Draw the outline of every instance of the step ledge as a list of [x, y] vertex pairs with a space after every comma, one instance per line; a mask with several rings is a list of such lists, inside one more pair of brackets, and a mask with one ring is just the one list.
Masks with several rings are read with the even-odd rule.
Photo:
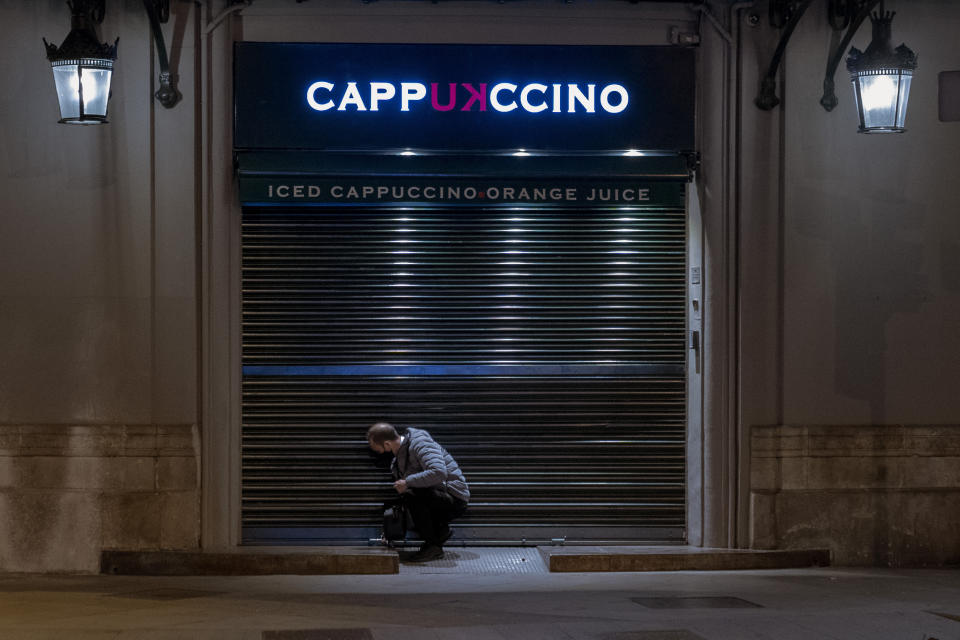
[[[395, 550], [378, 547], [366, 548], [334, 547], [330, 548], [285, 548], [274, 550], [259, 548], [245, 548], [224, 552], [192, 551], [140, 551], [106, 550], [101, 553], [101, 575], [177, 576], [322, 575], [382, 575], [399, 573], [399, 558]], [[826, 549], [783, 550], [756, 550], [662, 546], [640, 547], [540, 546], [539, 550], [550, 572], [647, 572], [782, 569], [830, 565], [830, 552]]]
[[686, 547], [671, 549], [660, 547], [540, 547], [541, 552], [550, 572], [637, 572], [704, 571], [804, 568], [814, 566], [830, 566], [830, 551], [825, 549], [779, 550], [756, 550]]
[[399, 573], [399, 561], [397, 552], [382, 548], [323, 548], [325, 549], [279, 551], [243, 550], [224, 552], [184, 551], [138, 551], [104, 550], [101, 554], [100, 574], [115, 575], [187, 576], [195, 575], [220, 576], [268, 575], [362, 575]]

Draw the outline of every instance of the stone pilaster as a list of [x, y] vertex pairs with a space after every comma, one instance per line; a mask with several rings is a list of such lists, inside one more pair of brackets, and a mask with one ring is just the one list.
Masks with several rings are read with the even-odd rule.
[[759, 549], [831, 548], [835, 565], [912, 566], [935, 566], [960, 563], [960, 471], [960, 425], [937, 426], [792, 426], [754, 427], [751, 440], [751, 547]]
[[97, 572], [102, 549], [154, 550], [199, 548], [199, 489], [196, 426], [187, 425], [0, 425], [0, 572]]

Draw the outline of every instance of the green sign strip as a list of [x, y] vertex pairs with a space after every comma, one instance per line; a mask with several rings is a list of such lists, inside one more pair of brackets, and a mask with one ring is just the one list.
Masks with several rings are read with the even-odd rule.
[[685, 183], [679, 180], [651, 180], [647, 177], [634, 180], [625, 177], [609, 178], [530, 179], [508, 178], [458, 178], [426, 176], [389, 177], [381, 176], [321, 177], [290, 174], [269, 176], [240, 176], [240, 197], [243, 204], [324, 205], [395, 205], [550, 206], [584, 206], [683, 207]]

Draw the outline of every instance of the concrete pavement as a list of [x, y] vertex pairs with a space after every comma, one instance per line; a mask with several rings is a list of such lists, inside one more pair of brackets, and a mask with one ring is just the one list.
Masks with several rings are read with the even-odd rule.
[[186, 577], [128, 576], [0, 576], [0, 640], [211, 639], [278, 640], [704, 640], [878, 640], [960, 640], [960, 570], [907, 570], [824, 568], [731, 571], [612, 573], [550, 573], [535, 549], [452, 549], [445, 560], [423, 565], [401, 565], [399, 574], [373, 575]]

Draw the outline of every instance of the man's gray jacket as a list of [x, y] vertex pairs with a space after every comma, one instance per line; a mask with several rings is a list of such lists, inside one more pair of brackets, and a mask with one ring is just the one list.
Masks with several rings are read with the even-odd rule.
[[424, 430], [410, 427], [403, 435], [404, 439], [392, 463], [392, 471], [395, 478], [404, 479], [410, 488], [426, 488], [441, 485], [445, 486], [451, 495], [464, 501], [469, 502], [470, 493], [466, 480], [455, 459]]

